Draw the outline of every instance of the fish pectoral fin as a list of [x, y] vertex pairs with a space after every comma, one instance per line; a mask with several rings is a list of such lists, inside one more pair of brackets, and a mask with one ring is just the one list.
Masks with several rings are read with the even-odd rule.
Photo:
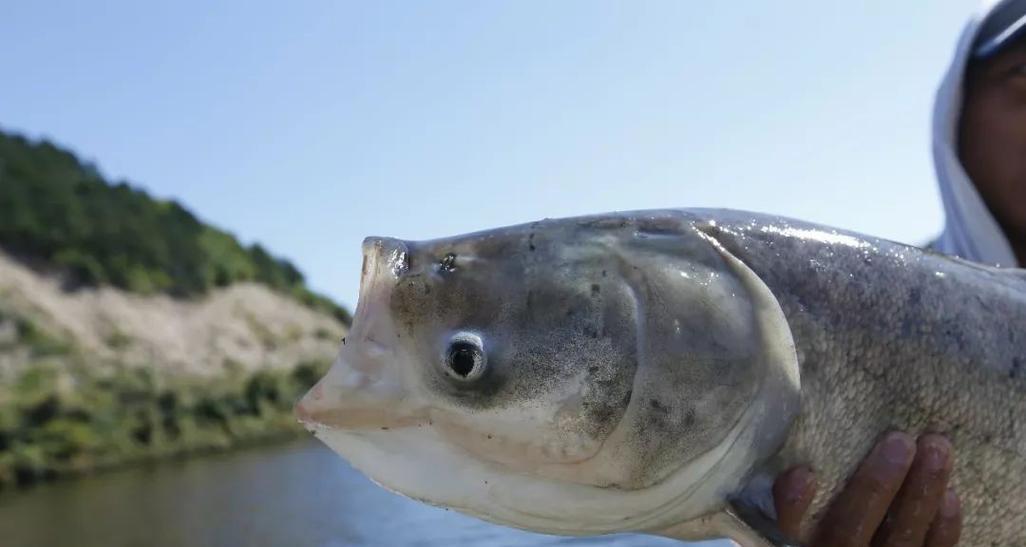
[[730, 537], [745, 547], [799, 547], [800, 543], [790, 538], [781, 531], [776, 521], [766, 515], [755, 505], [739, 500], [734, 500], [729, 508], [724, 511], [728, 519], [735, 521], [731, 525], [745, 531], [748, 535], [743, 539]]
[[660, 531], [650, 532], [665, 537], [686, 541], [699, 541], [720, 538], [729, 539], [743, 547], [799, 547], [799, 543], [791, 541], [782, 534], [771, 519], [763, 516], [761, 521], [756, 518], [754, 526], [738, 513], [746, 513], [746, 509], [739, 511], [732, 507], [725, 509], [694, 520], [682, 523]]

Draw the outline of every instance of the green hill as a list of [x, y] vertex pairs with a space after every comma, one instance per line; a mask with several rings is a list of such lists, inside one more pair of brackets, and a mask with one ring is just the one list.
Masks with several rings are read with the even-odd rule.
[[75, 155], [46, 141], [34, 142], [20, 136], [0, 131], [0, 246], [12, 254], [62, 271], [73, 284], [90, 285], [108, 284], [136, 293], [164, 292], [176, 296], [199, 296], [214, 287], [223, 287], [239, 281], [255, 281], [289, 293], [312, 307], [328, 312], [348, 325], [349, 312], [331, 301], [308, 290], [301, 272], [288, 261], [273, 256], [257, 243], [246, 247], [230, 234], [202, 222], [176, 201], [159, 200], [125, 183], [112, 183], [104, 179], [96, 168], [79, 160]]
[[[36, 142], [0, 130], [0, 488], [157, 458], [230, 449], [241, 445], [294, 436], [303, 433], [291, 413], [292, 404], [329, 366], [351, 318], [345, 309], [308, 289], [298, 268], [257, 245], [245, 246], [229, 233], [202, 222], [177, 202], [156, 199], [129, 184], [107, 182], [97, 169], [47, 141]], [[98, 286], [114, 287], [119, 290], [74, 290]]]

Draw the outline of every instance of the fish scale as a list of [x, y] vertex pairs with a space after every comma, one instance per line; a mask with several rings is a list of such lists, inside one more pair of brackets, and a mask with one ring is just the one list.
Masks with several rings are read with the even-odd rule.
[[[970, 545], [1026, 545], [1026, 378], [1018, 371], [1026, 356], [1026, 279], [1021, 270], [998, 270], [859, 235], [850, 245], [826, 244], [814, 237], [796, 238], [794, 230], [833, 234], [845, 233], [808, 224], [763, 217], [753, 223], [750, 214], [732, 220], [720, 219], [715, 229], [721, 242], [764, 279], [782, 306], [798, 349], [802, 383], [802, 410], [784, 447], [772, 462], [772, 472], [797, 463], [811, 463], [821, 487], [811, 509], [817, 516], [881, 433], [893, 429], [915, 432], [938, 431], [950, 436], [958, 460], [951, 480], [965, 507], [964, 542]], [[830, 272], [817, 271], [812, 262], [829, 260]]]

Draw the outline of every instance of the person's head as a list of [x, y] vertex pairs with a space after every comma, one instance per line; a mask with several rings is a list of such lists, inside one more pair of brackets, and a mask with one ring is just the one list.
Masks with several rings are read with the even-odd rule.
[[967, 69], [964, 86], [965, 96], [959, 134], [959, 156], [966, 171], [991, 211], [1010, 239], [1020, 242], [1026, 241], [1026, 0], [1006, 1], [982, 27], [977, 43], [976, 52]]

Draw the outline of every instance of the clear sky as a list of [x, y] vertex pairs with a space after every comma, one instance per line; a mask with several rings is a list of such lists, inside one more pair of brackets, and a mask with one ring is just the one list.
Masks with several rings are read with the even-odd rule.
[[498, 2], [469, 0], [436, 2], [77, 2], [5, 2], [0, 17], [0, 126], [36, 137], [46, 136], [97, 162], [104, 174], [180, 200], [204, 219], [231, 231], [247, 242], [259, 241], [298, 264], [315, 288], [355, 306], [362, 238], [370, 234], [423, 239], [550, 217], [626, 209], [696, 206], [728, 207], [782, 214], [919, 244], [941, 229], [942, 217], [929, 151], [929, 121], [933, 95], [962, 25], [976, 4], [973, 0], [765, 1], [534, 1]]

